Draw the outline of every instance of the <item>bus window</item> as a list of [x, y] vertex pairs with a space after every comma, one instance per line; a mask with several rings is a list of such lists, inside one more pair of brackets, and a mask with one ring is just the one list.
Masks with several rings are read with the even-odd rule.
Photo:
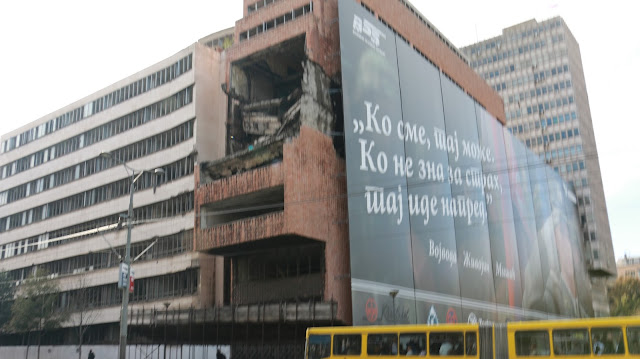
[[628, 327], [627, 330], [627, 339], [629, 351], [632, 354], [640, 354], [640, 327]]
[[307, 359], [317, 359], [328, 358], [330, 355], [330, 351], [331, 339], [330, 335], [310, 335], [308, 340], [307, 349]]
[[622, 331], [621, 328], [592, 328], [591, 335], [593, 346], [592, 348], [595, 355], [609, 354], [620, 355], [625, 353]]
[[472, 356], [476, 356], [477, 354], [477, 346], [476, 333], [474, 332], [467, 332], [465, 336], [465, 349], [466, 355]]
[[334, 335], [333, 354], [336, 355], [361, 355], [361, 337], [358, 333], [357, 335]]
[[553, 339], [553, 344], [554, 354], [559, 355], [590, 355], [589, 342], [589, 335], [587, 329], [570, 329], [568, 330], [554, 330], [552, 335]]
[[429, 335], [429, 351], [430, 355], [451, 356], [464, 354], [464, 349], [463, 332], [431, 332]]
[[398, 355], [398, 338], [397, 334], [369, 334], [367, 340], [367, 355]]
[[402, 333], [399, 338], [400, 344], [400, 354], [408, 356], [426, 356], [426, 334], [422, 333]]
[[549, 356], [550, 352], [549, 345], [549, 339], [547, 331], [520, 331], [515, 333], [515, 347], [517, 356]]

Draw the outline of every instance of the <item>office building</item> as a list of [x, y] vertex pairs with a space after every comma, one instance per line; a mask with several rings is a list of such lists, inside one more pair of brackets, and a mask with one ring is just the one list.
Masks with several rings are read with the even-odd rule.
[[633, 277], [639, 279], [640, 279], [640, 257], [629, 257], [625, 255], [625, 256], [617, 261], [617, 278], [624, 278]]
[[609, 223], [599, 163], [579, 45], [563, 18], [556, 17], [551, 19], [539, 22], [532, 20], [504, 29], [501, 35], [463, 48], [472, 68], [490, 84], [502, 97], [505, 105], [506, 125], [513, 134], [526, 143], [527, 147], [544, 158], [565, 180], [575, 186], [584, 241], [584, 248], [594, 289], [594, 306], [597, 315], [608, 315], [605, 281], [616, 273], [616, 268]]
[[[224, 53], [220, 50], [225, 39], [231, 40], [228, 30], [210, 36], [131, 76], [2, 136], [0, 162], [0, 267], [18, 285], [38, 269], [44, 270], [50, 278], [57, 278], [61, 292], [60, 305], [62, 309], [76, 309], [86, 294], [95, 313], [90, 324], [101, 330], [88, 331], [86, 340], [112, 340], [118, 337], [120, 315], [121, 291], [116, 287], [119, 263], [124, 258], [130, 180], [141, 171], [147, 171], [137, 180], [133, 198], [134, 208], [131, 252], [135, 281], [129, 307], [203, 307], [212, 293], [202, 289], [202, 283], [208, 283], [210, 268], [216, 261], [211, 257], [193, 250], [194, 192], [194, 164], [199, 159], [211, 159], [224, 156], [225, 104], [221, 99], [220, 78], [224, 79]], [[64, 326], [72, 326], [77, 318], [71, 317]], [[154, 169], [163, 170], [157, 176]]]

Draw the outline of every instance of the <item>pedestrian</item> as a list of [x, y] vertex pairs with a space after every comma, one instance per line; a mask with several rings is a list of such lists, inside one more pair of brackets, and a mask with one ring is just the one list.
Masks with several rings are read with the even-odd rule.
[[88, 355], [88, 359], [95, 359], [95, 355], [92, 350], [90, 350]]

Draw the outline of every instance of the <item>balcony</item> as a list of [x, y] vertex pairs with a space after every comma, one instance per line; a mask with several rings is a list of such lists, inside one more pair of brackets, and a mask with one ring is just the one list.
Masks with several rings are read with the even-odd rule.
[[197, 229], [200, 233], [197, 235], [196, 250], [200, 251], [217, 249], [230, 246], [235, 246], [245, 244], [259, 240], [269, 238], [280, 236], [284, 235], [284, 210], [279, 211], [248, 218], [246, 218], [223, 224], [215, 225], [209, 228]]

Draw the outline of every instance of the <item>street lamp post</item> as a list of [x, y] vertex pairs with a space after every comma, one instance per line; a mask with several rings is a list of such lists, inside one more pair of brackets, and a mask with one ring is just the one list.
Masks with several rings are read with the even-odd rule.
[[394, 326], [396, 323], [396, 313], [395, 302], [395, 298], [399, 292], [398, 290], [393, 290], [389, 292], [389, 294], [392, 298], [393, 322]]
[[[147, 171], [141, 171], [136, 174], [134, 169], [126, 165], [126, 162], [120, 160], [112, 156], [112, 154], [108, 152], [103, 152], [99, 155], [102, 157], [117, 161], [123, 165], [127, 171], [127, 175], [131, 171], [130, 195], [127, 219], [127, 238], [126, 242], [124, 263], [127, 267], [126, 280], [127, 285], [122, 290], [122, 301], [120, 327], [119, 354], [119, 359], [126, 359], [127, 333], [127, 319], [128, 313], [129, 291], [128, 285], [130, 281], [131, 267], [131, 258], [130, 254], [131, 250], [131, 235], [132, 227], [133, 205], [133, 198], [136, 181]], [[156, 175], [164, 173], [163, 169], [158, 168], [153, 171]]]

